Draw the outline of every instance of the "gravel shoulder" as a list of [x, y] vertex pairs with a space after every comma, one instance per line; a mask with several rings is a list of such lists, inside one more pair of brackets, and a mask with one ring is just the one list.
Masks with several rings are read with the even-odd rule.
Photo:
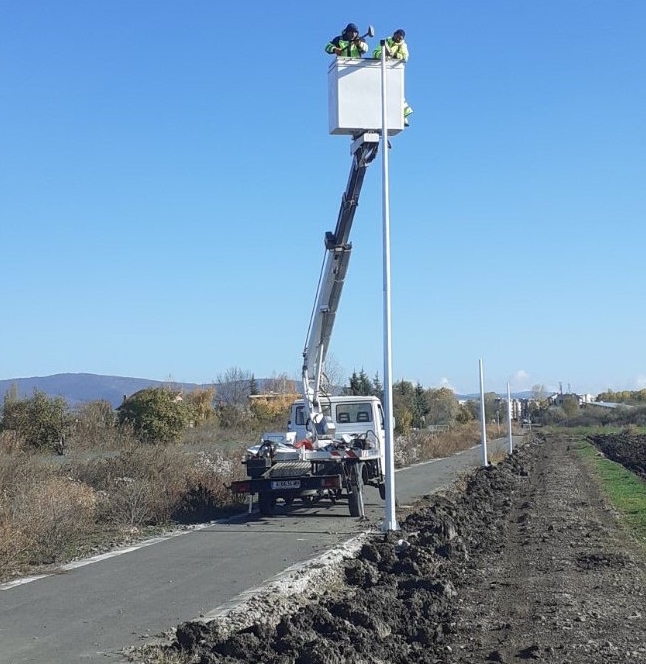
[[[167, 661], [288, 664], [405, 663], [557, 662], [561, 664], [606, 664], [614, 662], [646, 662], [646, 598], [643, 591], [646, 574], [644, 548], [625, 533], [571, 439], [555, 434], [524, 446], [500, 464], [481, 469], [457, 483], [449, 492], [428, 496], [400, 518], [401, 532], [368, 536], [357, 557], [337, 564], [333, 573], [303, 586], [307, 589], [290, 598], [271, 593], [256, 598], [245, 608], [211, 622], [189, 622], [178, 627], [173, 644], [164, 648]], [[140, 653], [138, 661], [162, 661], [150, 652]]]

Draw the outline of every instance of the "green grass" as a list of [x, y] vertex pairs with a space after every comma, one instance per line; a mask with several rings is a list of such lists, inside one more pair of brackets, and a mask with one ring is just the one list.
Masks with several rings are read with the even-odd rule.
[[581, 440], [577, 445], [576, 449], [588, 462], [591, 468], [600, 481], [602, 490], [606, 493], [611, 504], [631, 533], [646, 546], [646, 482], [617, 463], [599, 455], [597, 449], [587, 441]]

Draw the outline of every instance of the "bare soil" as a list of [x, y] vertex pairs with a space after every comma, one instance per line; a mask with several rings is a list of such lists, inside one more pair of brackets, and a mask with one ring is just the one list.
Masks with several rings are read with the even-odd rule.
[[634, 433], [623, 433], [619, 434], [600, 434], [589, 436], [589, 440], [608, 458], [621, 464], [644, 479], [646, 479], [646, 436]]
[[290, 602], [266, 598], [262, 621], [256, 612], [242, 629], [222, 619], [208, 623], [192, 622], [178, 626], [174, 643], [166, 648], [188, 662], [293, 664], [466, 663], [535, 661], [564, 664], [608, 664], [616, 662], [646, 662], [646, 570], [643, 546], [625, 534], [588, 468], [566, 435], [535, 439], [500, 464], [479, 470], [446, 494], [428, 496], [401, 520], [401, 532], [370, 536], [357, 557], [342, 564], [337, 584], [317, 585]]

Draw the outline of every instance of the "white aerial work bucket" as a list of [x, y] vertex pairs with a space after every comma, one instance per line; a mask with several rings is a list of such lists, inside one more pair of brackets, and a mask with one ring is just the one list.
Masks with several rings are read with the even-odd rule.
[[[337, 57], [329, 67], [328, 78], [329, 133], [337, 135], [352, 135], [367, 130], [382, 131], [381, 60]], [[388, 135], [394, 135], [404, 130], [404, 61], [389, 58], [386, 62], [387, 118]]]

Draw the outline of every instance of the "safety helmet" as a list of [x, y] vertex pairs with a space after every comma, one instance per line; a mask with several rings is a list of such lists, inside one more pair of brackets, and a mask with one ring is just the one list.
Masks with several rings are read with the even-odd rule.
[[402, 29], [397, 29], [393, 34], [393, 36], [401, 35], [402, 38], [405, 38], [405, 31]]
[[344, 31], [344, 33], [350, 33], [354, 32], [358, 33], [359, 31], [357, 25], [353, 23], [349, 23], [346, 27]]

